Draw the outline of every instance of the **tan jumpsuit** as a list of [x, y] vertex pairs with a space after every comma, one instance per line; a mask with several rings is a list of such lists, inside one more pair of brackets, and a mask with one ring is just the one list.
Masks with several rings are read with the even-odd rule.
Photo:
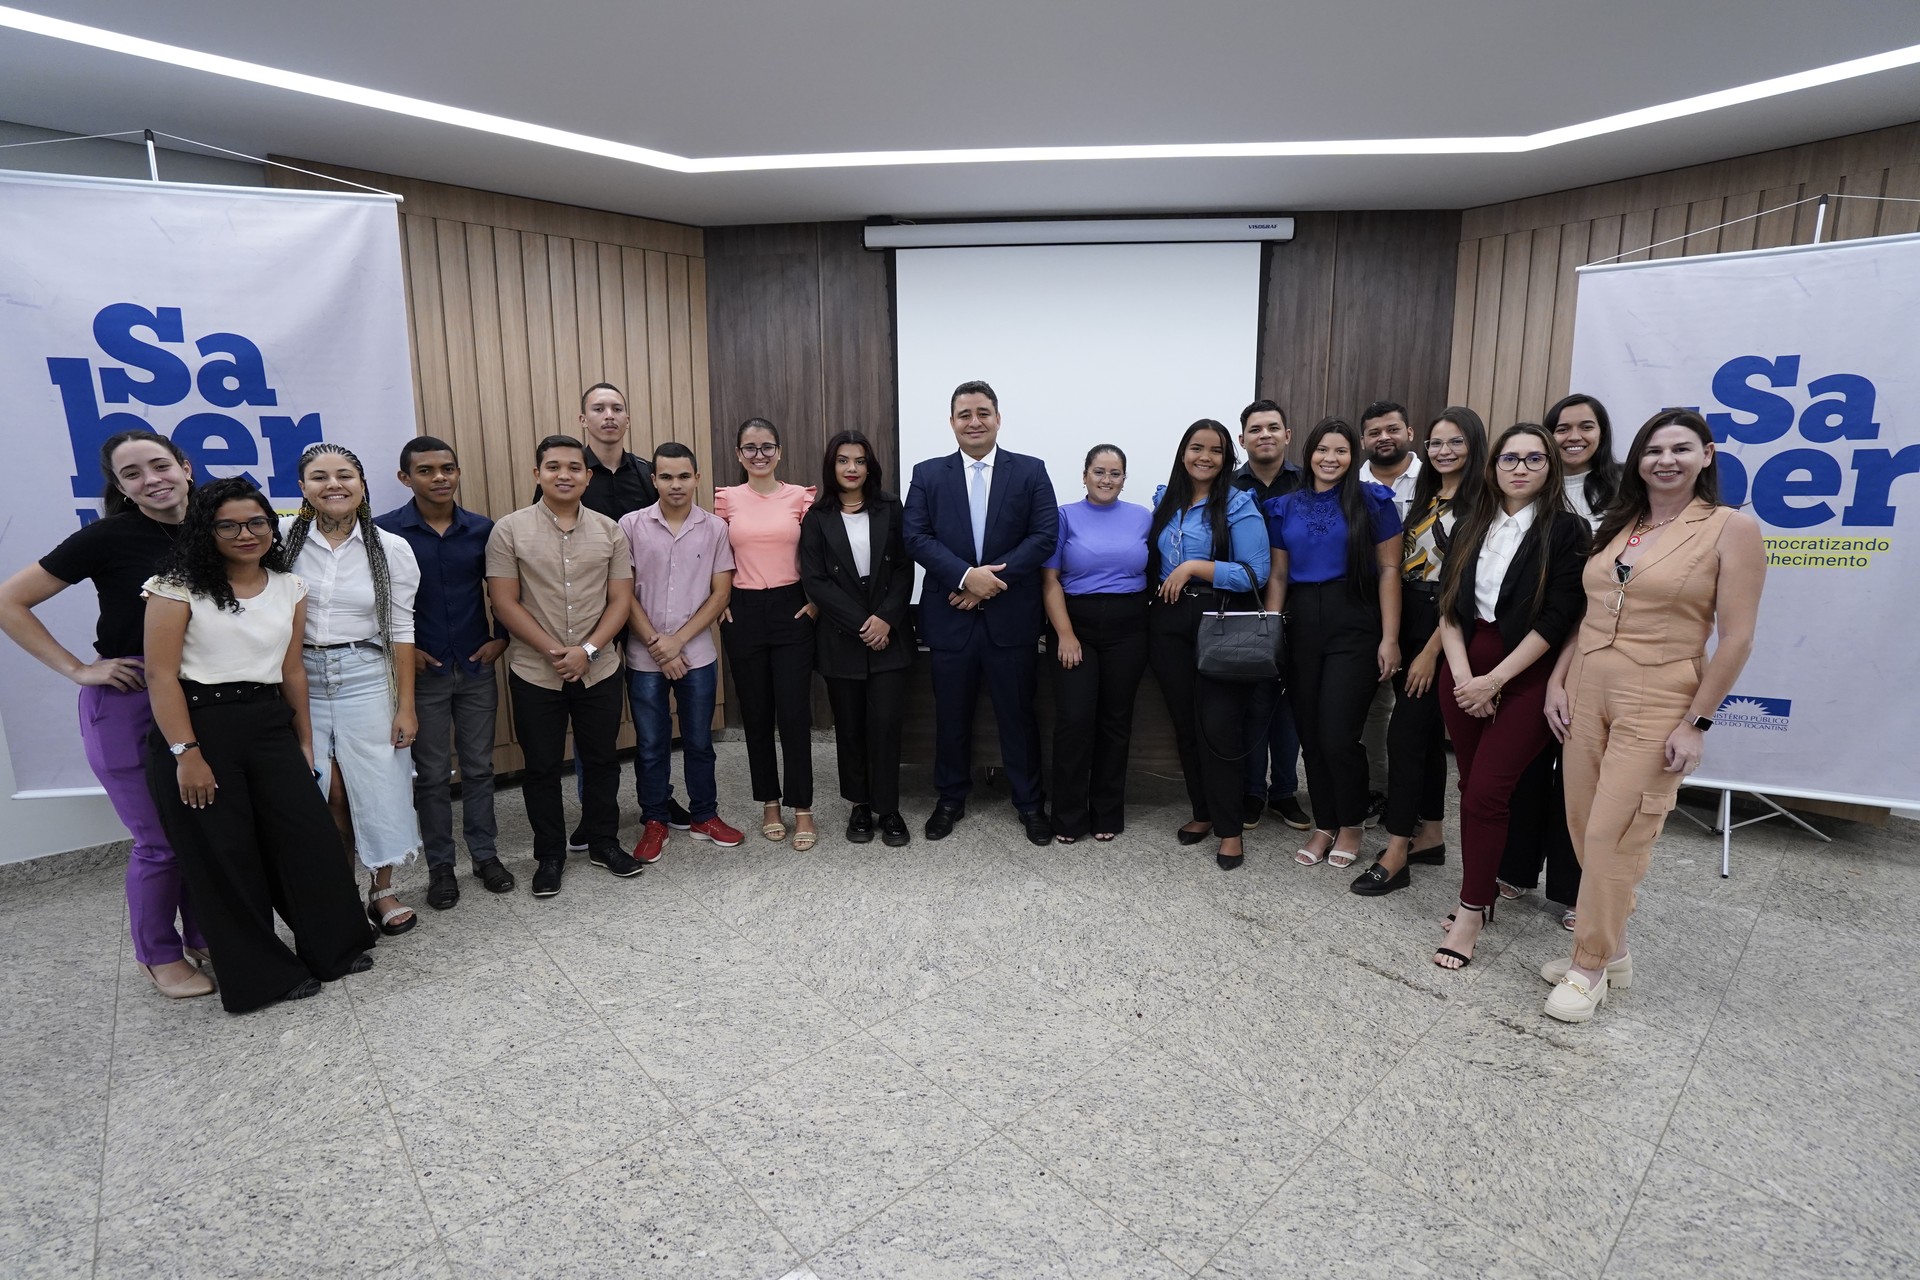
[[1631, 531], [1624, 531], [1592, 555], [1582, 577], [1588, 601], [1567, 683], [1572, 715], [1563, 760], [1569, 834], [1582, 871], [1573, 963], [1596, 970], [1622, 953], [1625, 927], [1649, 864], [1651, 849], [1673, 807], [1683, 775], [1665, 771], [1664, 745], [1696, 695], [1716, 614], [1719, 537], [1733, 509], [1694, 501], [1635, 565], [1623, 589], [1614, 567]]

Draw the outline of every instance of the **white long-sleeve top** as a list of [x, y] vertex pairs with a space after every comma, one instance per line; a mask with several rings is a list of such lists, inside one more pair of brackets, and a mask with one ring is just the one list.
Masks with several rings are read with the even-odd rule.
[[[296, 560], [295, 571], [308, 587], [303, 643], [317, 645], [380, 640], [373, 581], [361, 531], [357, 523], [345, 541], [333, 548], [318, 530], [311, 530]], [[414, 607], [420, 579], [419, 565], [409, 544], [402, 537], [376, 529], [387, 559], [391, 588], [389, 636], [394, 643], [414, 642]]]

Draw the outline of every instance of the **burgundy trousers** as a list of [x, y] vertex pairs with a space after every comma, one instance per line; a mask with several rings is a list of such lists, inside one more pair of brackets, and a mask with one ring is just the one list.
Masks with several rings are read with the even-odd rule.
[[[1463, 878], [1460, 901], [1469, 908], [1489, 906], [1496, 900], [1496, 880], [1508, 836], [1512, 798], [1522, 778], [1551, 736], [1544, 718], [1544, 695], [1555, 655], [1551, 651], [1505, 685], [1495, 715], [1485, 718], [1472, 716], [1458, 706], [1451, 671], [1443, 666], [1438, 678], [1440, 705], [1454, 749], [1460, 788]], [[1494, 622], [1478, 620], [1467, 642], [1470, 671], [1481, 676], [1502, 662], [1509, 653]]]

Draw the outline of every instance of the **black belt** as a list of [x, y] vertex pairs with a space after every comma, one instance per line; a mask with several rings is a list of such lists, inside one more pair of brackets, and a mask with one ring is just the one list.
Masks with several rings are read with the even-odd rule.
[[281, 698], [281, 686], [277, 683], [233, 682], [206, 684], [181, 678], [179, 684], [189, 703], [197, 705], [219, 704], [226, 705]]
[[1441, 584], [1436, 581], [1411, 581], [1403, 580], [1402, 585], [1403, 592], [1427, 597], [1436, 598], [1441, 594]]
[[319, 651], [348, 650], [360, 648], [366, 648], [378, 651], [382, 649], [381, 643], [373, 640], [354, 640], [324, 644], [303, 643], [303, 649]]

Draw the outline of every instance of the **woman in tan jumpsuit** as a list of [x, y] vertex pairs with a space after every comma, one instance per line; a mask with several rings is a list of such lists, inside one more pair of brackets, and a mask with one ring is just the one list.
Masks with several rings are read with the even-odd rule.
[[[1546, 694], [1545, 713], [1551, 729], [1562, 742], [1569, 833], [1582, 870], [1573, 958], [1544, 965], [1541, 977], [1556, 984], [1544, 1012], [1574, 1024], [1589, 1020], [1613, 986], [1624, 990], [1633, 979], [1624, 931], [1653, 848], [1684, 777], [1700, 764], [1704, 734], [1750, 655], [1766, 563], [1759, 523], [1745, 512], [1719, 505], [1713, 441], [1704, 419], [1689, 409], [1657, 413], [1639, 430], [1627, 454], [1620, 490], [1600, 525], [1583, 577], [1588, 604], [1580, 630], [1561, 653]], [[1707, 637], [1718, 632], [1712, 659], [1706, 658]]]

